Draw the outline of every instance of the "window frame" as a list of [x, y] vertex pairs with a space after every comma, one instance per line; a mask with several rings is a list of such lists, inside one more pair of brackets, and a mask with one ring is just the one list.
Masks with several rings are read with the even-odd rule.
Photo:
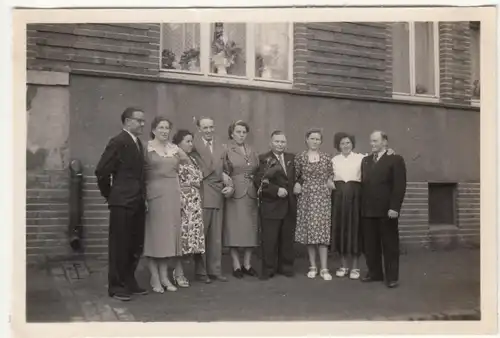
[[[478, 22], [474, 22], [474, 21], [469, 23], [469, 29], [472, 31], [477, 31], [479, 36], [479, 48], [481, 48], [481, 32], [480, 21]], [[470, 102], [471, 106], [478, 107], [480, 107], [480, 102], [481, 102], [480, 98], [474, 98], [471, 92]], [[471, 60], [470, 65], [471, 63], [471, 84], [472, 84], [474, 80], [472, 77], [472, 47], [470, 50]], [[481, 67], [480, 65], [479, 68], [479, 83], [481, 83], [481, 75], [480, 73]], [[480, 58], [481, 54], [479, 50], [479, 66], [481, 62]], [[470, 36], [472, 37], [472, 33]], [[472, 39], [471, 37], [471, 41], [472, 43]], [[472, 44], [469, 45], [472, 46]]]
[[[416, 74], [415, 45], [415, 21], [407, 21], [408, 25], [409, 43], [409, 63], [410, 93], [403, 93], [395, 92], [393, 86], [392, 91], [392, 96], [394, 99], [410, 101], [436, 102], [440, 102], [440, 54], [439, 31], [439, 21], [426, 21], [432, 23], [433, 31], [434, 63], [435, 67], [434, 76], [434, 87], [435, 94], [431, 95], [416, 94]], [[393, 49], [394, 47], [394, 40], [393, 42]], [[393, 68], [394, 63], [391, 65]], [[394, 71], [394, 68], [391, 69]]]
[[259, 87], [285, 89], [293, 89], [294, 75], [293, 71], [294, 67], [294, 22], [285, 22], [288, 26], [288, 49], [287, 53], [288, 61], [288, 80], [257, 78], [255, 72], [255, 56], [256, 52], [255, 29], [256, 23], [244, 22], [246, 34], [245, 39], [246, 71], [246, 76], [230, 75], [231, 74], [222, 75], [214, 73], [210, 73], [211, 27], [214, 23], [192, 22], [199, 24], [200, 34], [200, 72], [195, 72], [177, 69], [166, 69], [162, 67], [163, 36], [164, 32], [163, 25], [169, 22], [160, 22], [159, 64], [160, 76], [166, 78], [213, 83], [243, 85]]

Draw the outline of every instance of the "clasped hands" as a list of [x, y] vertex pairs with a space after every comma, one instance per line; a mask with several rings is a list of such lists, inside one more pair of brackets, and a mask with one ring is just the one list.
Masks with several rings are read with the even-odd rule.
[[[298, 194], [297, 195], [302, 193], [302, 187], [300, 183], [298, 182], [296, 182], [293, 190], [294, 194]], [[336, 189], [335, 186], [334, 182], [330, 179], [327, 180], [326, 186], [330, 192], [330, 193], [334, 190]]]
[[231, 178], [228, 174], [224, 173], [223, 174], [223, 179], [224, 187], [221, 192], [226, 198], [230, 197], [233, 193], [234, 192], [233, 183]]

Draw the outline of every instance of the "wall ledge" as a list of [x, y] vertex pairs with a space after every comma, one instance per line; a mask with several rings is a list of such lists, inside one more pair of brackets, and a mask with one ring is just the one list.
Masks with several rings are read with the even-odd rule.
[[147, 81], [178, 84], [193, 85], [205, 87], [218, 87], [270, 92], [283, 93], [294, 95], [317, 97], [321, 97], [337, 99], [353, 100], [374, 102], [405, 105], [412, 106], [426, 106], [451, 109], [456, 109], [479, 112], [480, 108], [476, 106], [465, 105], [442, 102], [413, 101], [397, 99], [390, 97], [376, 97], [323, 92], [294, 88], [293, 89], [260, 87], [241, 84], [234, 84], [215, 82], [201, 81], [194, 79], [189, 79], [168, 78], [163, 76], [115, 72], [104, 71], [100, 70], [71, 70], [71, 75], [77, 75], [123, 79], [142, 81]]
[[63, 72], [47, 71], [31, 70], [27, 70], [27, 84], [35, 85], [58, 86], [69, 86], [69, 73]]

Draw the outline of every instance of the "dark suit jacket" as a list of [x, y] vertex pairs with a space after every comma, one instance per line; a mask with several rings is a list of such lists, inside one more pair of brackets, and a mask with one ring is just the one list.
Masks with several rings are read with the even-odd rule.
[[399, 213], [403, 202], [406, 190], [406, 167], [404, 159], [399, 155], [389, 155], [385, 154], [375, 163], [373, 156], [368, 156], [363, 159], [362, 164], [362, 217], [375, 217], [380, 218], [387, 217], [388, 211], [391, 209]]
[[193, 152], [191, 154], [199, 164], [203, 174], [203, 180], [201, 190], [203, 208], [212, 208], [219, 209], [223, 207], [224, 198], [221, 192], [224, 187], [223, 180], [223, 162], [222, 158], [225, 150], [225, 146], [215, 138], [213, 142], [213, 153], [206, 147], [204, 142], [200, 136], [197, 134], [193, 142], [194, 146]]
[[[263, 184], [260, 199], [261, 203], [260, 207], [260, 211], [263, 218], [274, 219], [283, 219], [289, 212], [293, 218], [296, 214], [296, 199], [293, 193], [293, 189], [295, 182], [294, 154], [284, 153], [284, 158], [286, 169], [286, 174], [276, 156], [271, 151], [259, 156], [259, 166], [256, 174], [254, 178], [254, 182], [258, 190], [263, 179], [267, 178], [270, 184]], [[279, 187], [287, 189], [288, 195], [286, 198], [281, 198], [277, 195]]]
[[139, 149], [131, 136], [127, 132], [123, 131], [111, 139], [105, 149], [96, 168], [95, 173], [97, 179], [97, 183], [102, 196], [107, 200], [109, 206], [114, 206], [131, 207], [139, 203], [144, 203], [146, 190], [145, 185], [144, 169], [145, 163], [144, 150], [139, 139]]

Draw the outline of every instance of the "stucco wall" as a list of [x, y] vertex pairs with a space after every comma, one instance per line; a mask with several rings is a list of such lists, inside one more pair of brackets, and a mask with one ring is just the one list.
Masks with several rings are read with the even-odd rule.
[[294, 152], [304, 149], [304, 134], [310, 127], [322, 127], [325, 134], [323, 150], [334, 153], [332, 141], [334, 132], [347, 131], [356, 135], [358, 151], [369, 152], [368, 135], [374, 129], [382, 129], [388, 132], [391, 146], [407, 160], [409, 181], [447, 181], [456, 182], [479, 181], [479, 113], [475, 111], [440, 107], [386, 102], [364, 101], [235, 88], [153, 82], [72, 75], [70, 87], [71, 143], [71, 156], [82, 160], [89, 170], [94, 167], [108, 139], [119, 131], [121, 127], [119, 116], [125, 107], [132, 105], [145, 109], [148, 122], [146, 130], [149, 131], [149, 123], [156, 114], [162, 113], [171, 117], [176, 128], [187, 128], [195, 130], [193, 118], [203, 115], [214, 116], [219, 137], [227, 138], [227, 128], [231, 120], [243, 119], [249, 121], [251, 128], [250, 141], [260, 151], [267, 150], [268, 138], [271, 131], [278, 128], [286, 131], [289, 141], [289, 149]]
[[69, 134], [69, 92], [68, 87], [62, 86], [50, 86], [28, 85], [27, 94], [27, 170], [60, 170], [67, 167], [69, 160], [68, 136]]

